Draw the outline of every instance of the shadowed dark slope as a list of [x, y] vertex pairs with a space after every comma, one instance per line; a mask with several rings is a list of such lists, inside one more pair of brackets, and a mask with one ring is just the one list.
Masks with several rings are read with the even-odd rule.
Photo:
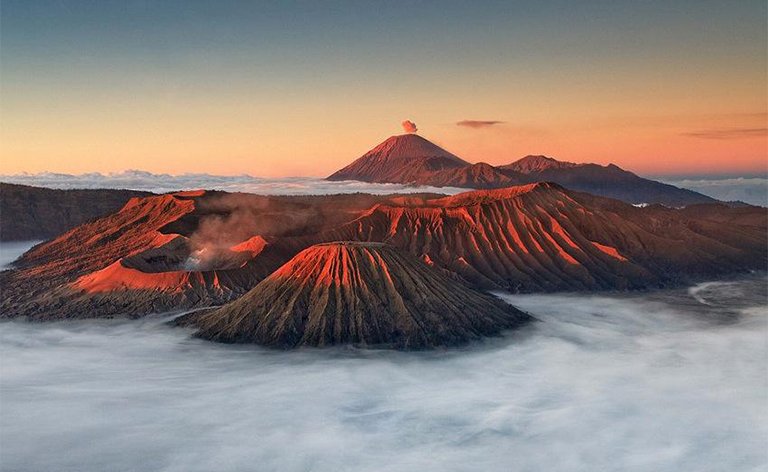
[[0, 183], [0, 241], [44, 240], [57, 236], [72, 228], [89, 220], [118, 210], [132, 197], [153, 195], [148, 192], [112, 189], [60, 190], [5, 183]]

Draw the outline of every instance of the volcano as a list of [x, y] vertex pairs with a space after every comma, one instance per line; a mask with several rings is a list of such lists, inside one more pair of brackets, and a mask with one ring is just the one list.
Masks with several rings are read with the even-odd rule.
[[442, 187], [455, 187], [473, 189], [494, 189], [539, 182], [554, 182], [570, 189], [616, 199], [633, 204], [661, 204], [671, 207], [680, 207], [693, 204], [716, 203], [715, 199], [696, 192], [640, 177], [615, 165], [579, 164], [557, 160], [543, 155], [530, 155], [510, 164], [498, 166], [482, 163], [471, 164], [416, 134], [407, 134], [391, 137], [347, 166], [329, 176], [327, 180], [354, 180], [379, 183], [394, 183]]
[[221, 342], [252, 343], [282, 348], [352, 344], [370, 347], [392, 347], [400, 349], [421, 349], [462, 344], [471, 340], [498, 334], [502, 330], [517, 327], [530, 319], [528, 315], [493, 297], [474, 291], [443, 273], [395, 247], [380, 243], [335, 242], [313, 246], [301, 252], [241, 298], [216, 310], [188, 315], [178, 323], [198, 326], [198, 337]]
[[416, 134], [403, 134], [389, 138], [347, 166], [329, 176], [327, 180], [355, 180], [369, 182], [408, 183], [417, 182], [426, 174], [443, 170], [460, 168], [471, 165], [464, 160]]
[[168, 310], [217, 306], [239, 298], [299, 253], [313, 245], [338, 241], [379, 242], [389, 244], [432, 266], [437, 271], [479, 289], [531, 292], [646, 289], [664, 287], [754, 270], [766, 270], [768, 214], [760, 207], [731, 208], [720, 204], [699, 204], [677, 209], [656, 205], [638, 207], [615, 200], [572, 191], [554, 183], [536, 183], [505, 188], [472, 191], [448, 197], [431, 194], [389, 195], [263, 196], [203, 191], [134, 198], [119, 211], [81, 225], [54, 239], [37, 246], [18, 259], [14, 270], [0, 272], [0, 319], [23, 316], [40, 321], [68, 317], [141, 316]]

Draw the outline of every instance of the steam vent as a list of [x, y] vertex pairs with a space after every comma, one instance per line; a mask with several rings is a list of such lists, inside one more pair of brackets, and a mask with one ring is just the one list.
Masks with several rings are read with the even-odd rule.
[[457, 345], [519, 326], [530, 319], [528, 315], [489, 295], [474, 291], [440, 271], [390, 245], [381, 243], [335, 242], [312, 246], [297, 255], [241, 298], [215, 310], [193, 313], [179, 319], [178, 324], [198, 326], [197, 336], [216, 341], [234, 343], [254, 343], [281, 348], [293, 348], [303, 346], [325, 346], [349, 344], [367, 347], [383, 347], [411, 350]]

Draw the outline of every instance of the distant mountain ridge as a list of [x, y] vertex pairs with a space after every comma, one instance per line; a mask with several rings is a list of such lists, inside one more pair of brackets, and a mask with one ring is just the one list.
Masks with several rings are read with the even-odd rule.
[[577, 166], [579, 165], [575, 163], [559, 161], [553, 158], [542, 155], [528, 155], [510, 164], [499, 166], [500, 169], [516, 171], [525, 174], [531, 174], [553, 168], [568, 168]]
[[581, 164], [561, 161], [542, 155], [530, 155], [512, 163], [495, 167], [485, 163], [471, 164], [416, 134], [405, 134], [389, 138], [347, 166], [329, 176], [327, 180], [357, 180], [367, 182], [459, 187], [473, 189], [499, 188], [536, 182], [554, 182], [574, 190], [587, 192], [596, 195], [619, 199], [628, 203], [661, 204], [672, 207], [677, 207], [700, 203], [716, 203], [715, 199], [696, 192], [640, 177], [615, 165]]
[[630, 203], [660, 204], [677, 207], [701, 203], [716, 203], [716, 199], [696, 192], [649, 179], [642, 178], [613, 164], [605, 166], [590, 163], [580, 164], [559, 161], [545, 156], [527, 156], [510, 164], [498, 167], [499, 169], [517, 171], [527, 176], [531, 181], [542, 182], [548, 181], [557, 183], [571, 189], [596, 195], [614, 198]]

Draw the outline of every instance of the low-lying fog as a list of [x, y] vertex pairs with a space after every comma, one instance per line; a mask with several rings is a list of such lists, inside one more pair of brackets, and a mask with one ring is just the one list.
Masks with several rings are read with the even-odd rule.
[[0, 181], [4, 182], [62, 189], [85, 188], [114, 188], [150, 191], [159, 193], [195, 189], [206, 189], [272, 195], [340, 194], [361, 192], [375, 194], [427, 192], [431, 193], [454, 194], [467, 191], [467, 189], [448, 187], [418, 186], [389, 183], [370, 183], [358, 181], [331, 181], [316, 177], [296, 177], [270, 178], [254, 177], [246, 174], [229, 176], [221, 175], [187, 173], [178, 175], [158, 174], [136, 170], [106, 174], [92, 173], [75, 175], [45, 172], [33, 174], [0, 175]]
[[278, 352], [255, 347], [218, 345], [190, 338], [188, 331], [162, 325], [163, 318], [45, 324], [0, 323], [0, 464], [3, 471], [355, 471], [758, 471], [768, 465], [768, 404], [766, 279], [703, 284], [689, 290], [627, 296], [545, 295], [503, 297], [542, 320], [521, 332], [453, 352], [407, 353], [345, 349]]
[[22, 254], [41, 241], [21, 241], [17, 242], [3, 242], [0, 246], [0, 270], [2, 270], [10, 268], [12, 262], [22, 255]]

